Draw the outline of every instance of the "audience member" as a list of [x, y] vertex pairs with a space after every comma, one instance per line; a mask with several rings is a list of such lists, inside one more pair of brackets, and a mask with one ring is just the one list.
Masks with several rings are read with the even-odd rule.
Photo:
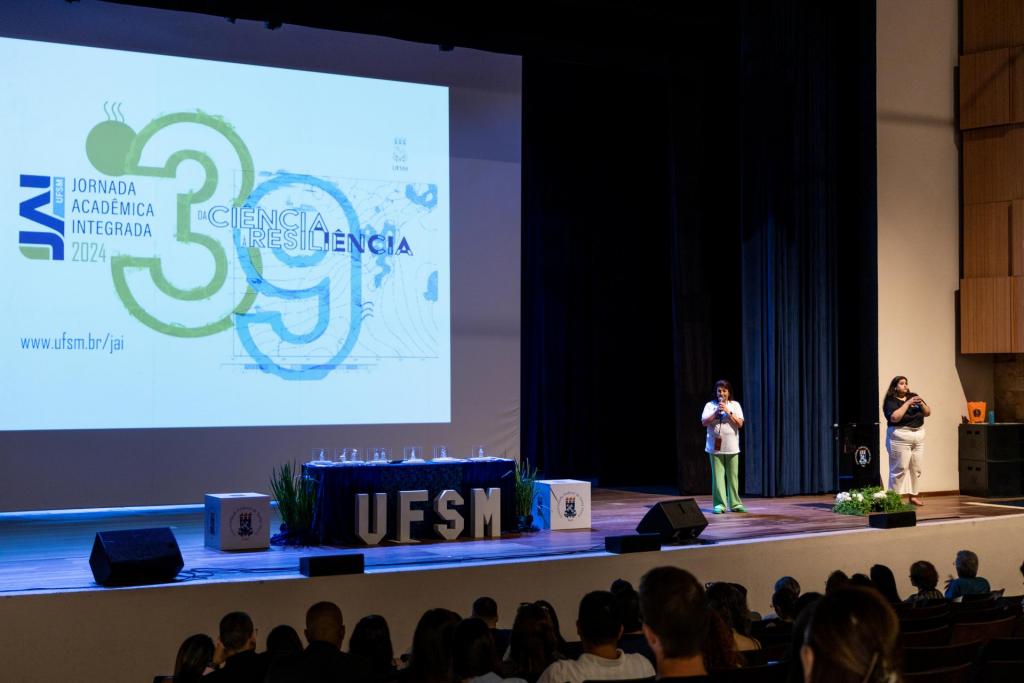
[[876, 587], [871, 579], [868, 575], [861, 573], [854, 573], [849, 580], [849, 585], [865, 588], [876, 589]]
[[330, 602], [318, 602], [307, 609], [305, 635], [308, 644], [300, 654], [279, 659], [272, 664], [267, 679], [268, 683], [316, 683], [343, 680], [364, 680], [367, 676], [366, 667], [360, 661], [341, 651], [345, 630], [342, 612], [338, 606]]
[[[476, 617], [472, 617], [461, 621], [455, 626], [453, 637], [453, 670], [455, 683], [498, 683], [503, 680], [497, 672], [501, 666], [491, 634], [491, 630], [486, 622]], [[503, 679], [513, 681], [522, 681], [522, 679]]]
[[796, 602], [795, 609], [795, 622], [798, 623], [801, 616], [806, 609], [814, 605], [824, 597], [821, 593], [813, 592], [801, 594]]
[[287, 656], [296, 655], [302, 652], [303, 648], [301, 639], [295, 629], [288, 625], [283, 624], [275, 627], [271, 630], [267, 637], [266, 644], [266, 651], [274, 658], [282, 656]]
[[579, 651], [573, 652], [568, 646], [567, 642], [561, 634], [559, 620], [556, 612], [553, 606], [547, 600], [535, 600], [535, 604], [543, 609], [547, 615], [552, 626], [555, 637], [558, 644], [558, 651], [565, 657], [574, 657], [578, 655]]
[[849, 578], [842, 570], [834, 570], [829, 576], [826, 582], [825, 589], [825, 594], [827, 595], [837, 589], [846, 587], [851, 583]]
[[580, 602], [577, 623], [577, 631], [582, 644], [583, 652], [576, 660], [559, 660], [552, 663], [538, 679], [538, 683], [581, 683], [588, 680], [621, 680], [653, 677], [656, 671], [643, 655], [625, 653], [616, 645], [623, 632], [622, 620], [616, 609], [615, 596], [609, 591], [595, 591], [585, 595]]
[[958, 578], [947, 580], [945, 595], [946, 599], [953, 599], [964, 596], [985, 594], [991, 592], [989, 582], [984, 578], [977, 576], [979, 565], [978, 557], [974, 552], [967, 550], [959, 550], [956, 555], [955, 566]]
[[870, 570], [870, 577], [875, 587], [884, 598], [891, 604], [898, 604], [902, 601], [899, 595], [894, 574], [888, 566], [880, 564], [874, 564]]
[[704, 662], [702, 652], [710, 628], [711, 612], [704, 590], [691, 573], [676, 567], [659, 567], [651, 570], [644, 575], [639, 586], [640, 605], [644, 632], [656, 657], [658, 678], [666, 683], [684, 679], [691, 683], [710, 682]]
[[743, 656], [737, 648], [734, 632], [721, 617], [719, 613], [712, 609], [710, 615], [709, 630], [702, 649], [702, 653], [705, 669], [710, 672], [715, 670], [740, 668], [744, 662]]
[[507, 629], [499, 629], [497, 625], [499, 621], [497, 603], [492, 597], [483, 596], [474, 601], [472, 607], [471, 617], [479, 618], [487, 624], [490, 630], [497, 652], [502, 656], [507, 648], [510, 631]]
[[791, 590], [787, 588], [783, 588], [776, 591], [772, 597], [772, 606], [776, 616], [776, 621], [779, 622], [790, 624], [795, 620], [797, 613], [798, 596]]
[[212, 667], [215, 648], [214, 642], [211, 637], [205, 634], [195, 634], [185, 639], [178, 650], [175, 661], [173, 677], [167, 677], [163, 678], [163, 683], [197, 683], [208, 668]]
[[800, 657], [805, 683], [897, 683], [901, 680], [897, 655], [899, 640], [899, 622], [892, 608], [877, 591], [856, 587], [849, 587], [835, 590], [820, 601], [809, 619], [800, 650]]
[[909, 578], [912, 585], [917, 588], [917, 592], [907, 598], [904, 602], [916, 606], [928, 602], [938, 600], [944, 600], [944, 595], [936, 587], [939, 579], [937, 571], [933, 564], [927, 561], [918, 561], [911, 564]]
[[741, 652], [761, 649], [761, 643], [750, 636], [751, 620], [745, 597], [735, 584], [724, 582], [717, 582], [710, 585], [707, 590], [706, 597], [710, 608], [718, 613], [724, 623], [732, 630], [736, 648]]
[[776, 581], [773, 592], [777, 592], [784, 589], [788, 589], [792, 591], [795, 596], [799, 597], [801, 593], [801, 588], [799, 582], [794, 578], [790, 576], [783, 576]]
[[205, 683], [233, 683], [262, 682], [267, 672], [270, 659], [256, 655], [256, 632], [250, 616], [243, 612], [230, 612], [220, 620], [218, 645], [223, 659], [223, 667], [209, 674], [203, 679]]
[[654, 656], [643, 634], [639, 608], [639, 595], [629, 582], [622, 579], [618, 579], [612, 584], [611, 591], [615, 598], [616, 609], [623, 624], [623, 634], [618, 641], [618, 647], [627, 653], [644, 655], [654, 666]]
[[551, 618], [548, 612], [536, 603], [522, 603], [517, 611], [511, 634], [507, 660], [503, 664], [502, 674], [507, 677], [517, 677], [533, 683], [547, 667], [562, 656], [558, 650], [558, 642], [555, 636]]
[[406, 672], [408, 680], [417, 683], [449, 683], [452, 678], [452, 646], [454, 629], [461, 619], [458, 614], [444, 608], [435, 608], [429, 610], [422, 615], [414, 632], [412, 651], [409, 666]]
[[397, 672], [389, 627], [387, 621], [381, 615], [368, 615], [359, 620], [354, 628], [349, 640], [349, 654], [360, 659], [367, 669], [371, 682], [380, 683], [393, 680]]

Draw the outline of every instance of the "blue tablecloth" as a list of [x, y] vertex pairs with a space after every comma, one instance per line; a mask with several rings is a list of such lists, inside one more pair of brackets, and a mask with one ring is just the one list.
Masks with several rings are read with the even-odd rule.
[[355, 533], [355, 495], [361, 493], [371, 494], [380, 493], [388, 494], [388, 539], [396, 536], [398, 491], [428, 490], [429, 501], [413, 507], [424, 511], [424, 521], [412, 523], [411, 536], [417, 539], [439, 539], [432, 526], [443, 521], [433, 511], [432, 502], [439, 493], [447, 489], [458, 491], [466, 503], [458, 510], [466, 521], [463, 536], [470, 530], [469, 506], [472, 488], [499, 488], [501, 492], [501, 526], [503, 531], [515, 529], [514, 480], [515, 461], [507, 459], [430, 462], [347, 465], [308, 463], [303, 466], [303, 472], [317, 481], [317, 500], [313, 523], [323, 543], [339, 545], [363, 545]]

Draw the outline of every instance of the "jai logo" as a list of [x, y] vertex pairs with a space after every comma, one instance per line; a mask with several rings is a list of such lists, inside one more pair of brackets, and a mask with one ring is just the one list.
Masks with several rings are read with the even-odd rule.
[[233, 514], [230, 526], [232, 533], [243, 539], [247, 539], [255, 535], [262, 529], [262, 518], [258, 511], [253, 508], [238, 508]]
[[564, 499], [564, 508], [563, 513], [565, 518], [569, 519], [573, 519], [577, 516], [576, 507], [576, 497], [573, 495], [567, 495]]
[[[63, 177], [35, 175], [20, 175], [20, 187], [45, 190], [20, 202], [19, 214], [22, 218], [32, 222], [34, 230], [19, 230], [19, 243], [21, 252], [28, 258], [39, 260], [49, 260], [60, 261], [64, 260], [64, 247], [65, 181]], [[43, 213], [40, 209], [52, 204], [51, 214]]]
[[863, 467], [867, 466], [871, 461], [871, 450], [865, 446], [860, 446], [855, 450], [854, 455], [855, 462], [860, 466]]
[[558, 510], [560, 515], [567, 520], [574, 520], [585, 512], [584, 508], [586, 499], [575, 491], [568, 491], [559, 499]]

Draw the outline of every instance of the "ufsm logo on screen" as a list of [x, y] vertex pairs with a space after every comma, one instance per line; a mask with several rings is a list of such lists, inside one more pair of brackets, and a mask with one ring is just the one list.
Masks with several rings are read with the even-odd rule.
[[[21, 174], [20, 179], [20, 187], [29, 195], [19, 203], [19, 216], [29, 223], [23, 225], [19, 231], [19, 243], [22, 254], [30, 259], [64, 261], [65, 195], [65, 177]], [[49, 207], [49, 213], [43, 212]]]

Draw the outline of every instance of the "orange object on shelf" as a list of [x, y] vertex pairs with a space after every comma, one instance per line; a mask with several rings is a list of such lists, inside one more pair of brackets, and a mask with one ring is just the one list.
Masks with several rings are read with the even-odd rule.
[[967, 402], [968, 417], [968, 421], [973, 424], [984, 423], [986, 416], [986, 402], [982, 401], [978, 402]]

